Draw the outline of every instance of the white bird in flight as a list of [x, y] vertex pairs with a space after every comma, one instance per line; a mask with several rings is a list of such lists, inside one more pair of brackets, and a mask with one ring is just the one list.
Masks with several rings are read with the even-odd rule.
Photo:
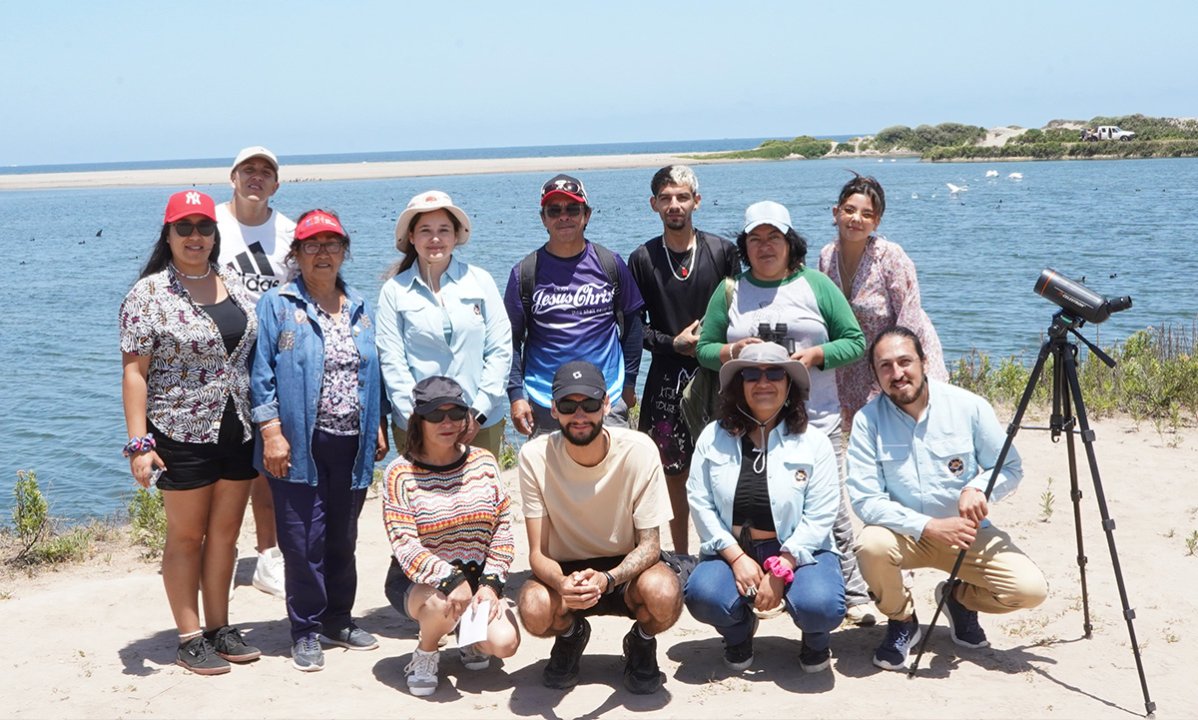
[[950, 194], [955, 195], [959, 193], [968, 191], [968, 186], [958, 186], [954, 184], [950, 183], [946, 183], [946, 185], [949, 190]]

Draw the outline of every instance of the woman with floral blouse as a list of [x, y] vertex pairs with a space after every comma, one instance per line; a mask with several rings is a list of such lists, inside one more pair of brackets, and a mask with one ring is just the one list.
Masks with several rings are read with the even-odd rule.
[[[235, 563], [235, 547], [253, 476], [248, 360], [258, 330], [253, 304], [238, 276], [218, 266], [220, 243], [212, 197], [194, 190], [176, 193], [169, 198], [160, 235], [139, 278], [122, 303], [120, 311], [120, 341], [123, 365], [122, 396], [129, 439], [124, 449], [134, 478], [144, 489], [156, 484], [162, 495], [167, 521], [167, 535], [162, 561], [163, 582], [179, 636], [176, 664], [201, 675], [229, 673], [230, 663], [258, 659], [260, 651], [245, 642], [239, 630], [228, 623], [228, 592]], [[199, 601], [201, 591], [207, 632], [201, 627]]]

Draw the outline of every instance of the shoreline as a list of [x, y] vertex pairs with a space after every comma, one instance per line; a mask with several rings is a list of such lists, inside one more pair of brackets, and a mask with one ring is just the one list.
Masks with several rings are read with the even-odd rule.
[[[662, 153], [506, 158], [460, 159], [284, 165], [280, 168], [280, 183], [319, 182], [349, 180], [374, 180], [419, 177], [518, 173], [561, 172], [659, 167], [672, 164], [700, 165], [751, 162], [756, 160], [725, 159], [708, 156], [720, 154], [703, 152], [691, 155]], [[0, 175], [0, 190], [81, 189], [169, 186], [221, 185], [229, 182], [229, 169], [225, 167], [202, 167]]]

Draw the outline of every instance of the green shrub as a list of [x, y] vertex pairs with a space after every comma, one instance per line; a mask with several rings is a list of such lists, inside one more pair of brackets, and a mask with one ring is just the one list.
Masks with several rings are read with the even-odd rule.
[[47, 529], [49, 521], [47, 501], [41, 491], [35, 470], [17, 470], [18, 479], [14, 488], [14, 505], [12, 511], [13, 524], [18, 537], [28, 549], [37, 543]]
[[148, 557], [158, 557], [164, 549], [167, 529], [166, 516], [161, 493], [138, 487], [127, 507], [130, 519], [132, 539], [135, 543], [146, 548], [144, 555]]

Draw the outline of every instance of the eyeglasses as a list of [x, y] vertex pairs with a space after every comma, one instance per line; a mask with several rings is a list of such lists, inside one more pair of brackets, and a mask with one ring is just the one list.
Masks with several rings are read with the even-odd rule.
[[556, 405], [558, 412], [564, 415], [573, 415], [580, 406], [585, 413], [594, 413], [599, 411], [603, 405], [602, 399], [588, 398], [580, 401], [578, 400], [562, 399], [557, 401]]
[[462, 421], [467, 415], [467, 409], [459, 406], [455, 406], [448, 409], [435, 409], [423, 415], [423, 419], [432, 423], [440, 423], [447, 417], [452, 421]]
[[197, 223], [190, 221], [184, 220], [173, 223], [174, 231], [181, 237], [187, 237], [191, 236], [193, 232], [198, 231], [202, 236], [207, 237], [213, 236], [217, 228], [217, 224], [211, 220], [202, 220]]
[[331, 241], [322, 243], [312, 242], [301, 243], [299, 247], [302, 253], [306, 255], [319, 255], [322, 251], [331, 255], [337, 255], [341, 254], [345, 247], [343, 241]]
[[747, 367], [741, 370], [742, 379], [746, 382], [759, 382], [763, 376], [767, 380], [774, 382], [779, 381], [786, 377], [787, 372], [784, 367], [773, 366], [765, 368], [757, 367]]
[[570, 217], [578, 217], [583, 213], [584, 207], [581, 203], [572, 203], [564, 205], [549, 205], [545, 206], [544, 211], [546, 216], [552, 219], [556, 219], [564, 213]]

